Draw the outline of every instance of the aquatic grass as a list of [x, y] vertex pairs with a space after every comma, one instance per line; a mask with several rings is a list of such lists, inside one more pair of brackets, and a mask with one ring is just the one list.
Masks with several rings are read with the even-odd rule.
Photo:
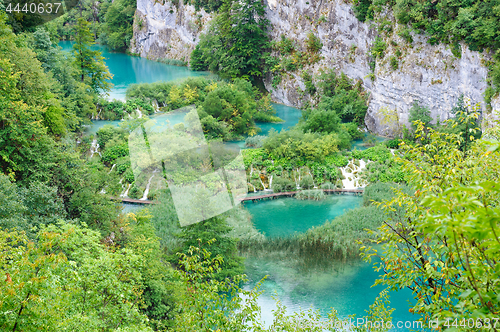
[[[394, 218], [404, 213], [405, 207], [396, 207], [395, 211], [387, 212], [372, 203], [379, 202], [385, 199], [391, 199], [394, 195], [393, 187], [404, 192], [411, 191], [408, 187], [395, 184], [384, 183], [367, 186], [363, 195], [364, 206], [349, 210], [342, 215], [317, 227], [313, 227], [305, 232], [286, 237], [266, 237], [240, 240], [239, 245], [240, 254], [244, 256], [249, 255], [260, 255], [264, 256], [273, 255], [280, 255], [284, 257], [296, 257], [306, 266], [327, 264], [329, 260], [343, 260], [359, 258], [359, 250], [362, 245], [376, 238], [378, 228], [382, 223], [390, 218]], [[301, 195], [307, 196], [307, 191], [301, 191]], [[309, 190], [323, 193], [323, 190]]]
[[185, 67], [187, 66], [187, 62], [183, 61], [184, 60], [166, 58], [161, 58], [156, 61], [169, 65], [171, 65]]
[[301, 258], [305, 261], [310, 261], [311, 265], [316, 260], [320, 265], [322, 260], [340, 259], [342, 260], [355, 258], [359, 257], [359, 249], [362, 243], [366, 243], [376, 237], [376, 230], [387, 217], [384, 211], [375, 206], [371, 205], [366, 207], [361, 207], [347, 211], [344, 215], [338, 217], [320, 226], [311, 228], [307, 232], [287, 237], [280, 237], [266, 238], [254, 240], [242, 240], [239, 244], [240, 253], [243, 255], [246, 253], [254, 255], [260, 252], [281, 252], [296, 256]]
[[326, 196], [323, 190], [317, 189], [311, 189], [309, 190], [303, 190], [298, 192], [295, 196], [296, 199], [303, 200], [318, 200], [316, 201], [322, 200], [326, 198]]

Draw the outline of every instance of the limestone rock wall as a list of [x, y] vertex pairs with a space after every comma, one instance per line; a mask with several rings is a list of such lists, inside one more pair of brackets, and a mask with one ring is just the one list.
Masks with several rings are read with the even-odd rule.
[[[350, 5], [340, 0], [299, 0], [295, 2], [288, 0], [271, 0], [269, 4], [267, 14], [272, 23], [272, 39], [279, 39], [282, 34], [303, 44], [308, 33], [312, 31], [321, 39], [323, 46], [321, 53], [324, 59], [309, 68], [312, 72], [318, 73], [320, 69], [332, 68], [344, 73], [351, 78], [362, 80], [364, 86], [370, 93], [369, 107], [365, 121], [370, 131], [387, 136], [393, 136], [402, 130], [403, 125], [409, 126], [408, 119], [409, 111], [414, 101], [429, 107], [434, 119], [447, 120], [450, 116], [450, 111], [462, 93], [474, 103], [482, 102], [486, 84], [487, 69], [482, 64], [482, 54], [473, 52], [462, 44], [462, 57], [457, 59], [445, 45], [430, 46], [424, 36], [413, 36], [414, 41], [411, 46], [395, 33], [384, 39], [388, 46], [383, 59], [378, 59], [374, 74], [375, 80], [370, 79], [370, 60], [369, 51], [377, 35], [375, 28], [356, 19]], [[300, 106], [308, 97], [302, 98], [297, 89], [305, 89], [299, 74], [291, 74], [286, 77], [276, 89], [272, 88], [270, 75], [266, 81], [266, 86], [273, 94], [275, 100], [284, 104]], [[396, 48], [390, 41], [392, 40], [403, 53], [398, 63], [398, 69], [393, 70], [389, 62], [390, 57], [394, 55]]]
[[163, 58], [182, 60], [188, 62], [192, 50], [199, 40], [199, 35], [203, 32], [211, 18], [211, 16], [202, 10], [197, 13], [193, 6], [184, 4], [182, 0], [175, 4], [168, 0], [164, 0], [164, 2], [153, 0], [137, 0], [137, 8], [134, 23], [134, 34], [131, 45], [130, 51], [143, 57], [155, 60]]
[[[486, 84], [487, 69], [482, 65], [482, 54], [471, 51], [463, 44], [461, 58], [456, 58], [445, 45], [430, 46], [425, 36], [413, 36], [414, 41], [411, 46], [394, 33], [389, 37], [384, 38], [388, 46], [384, 58], [377, 60], [375, 71], [371, 73], [369, 51], [377, 35], [376, 29], [368, 23], [362, 23], [355, 18], [351, 5], [340, 0], [267, 0], [267, 14], [272, 26], [270, 33], [272, 39], [279, 40], [282, 35], [295, 40], [303, 46], [308, 33], [312, 31], [324, 43], [321, 50], [322, 60], [305, 69], [316, 74], [322, 69], [332, 68], [354, 79], [362, 80], [364, 86], [370, 93], [369, 107], [365, 120], [369, 130], [378, 134], [388, 136], [397, 135], [408, 122], [409, 111], [414, 101], [429, 107], [435, 120], [444, 120], [450, 117], [449, 112], [461, 94], [471, 99], [472, 103], [482, 102]], [[163, 4], [150, 0], [138, 0], [138, 4], [132, 51], [148, 58], [171, 58], [187, 60], [201, 33], [212, 18], [203, 11], [196, 13], [193, 7], [184, 5], [181, 0], [177, 7], [169, 1]], [[272, 88], [272, 74], [268, 73], [265, 80], [266, 87], [271, 93], [274, 101], [288, 105], [300, 107], [310, 97], [302, 92], [305, 87], [299, 71], [286, 74], [276, 88]], [[391, 67], [389, 59], [395, 54], [396, 46], [402, 53], [396, 71]], [[500, 101], [495, 100], [494, 108], [500, 108]]]

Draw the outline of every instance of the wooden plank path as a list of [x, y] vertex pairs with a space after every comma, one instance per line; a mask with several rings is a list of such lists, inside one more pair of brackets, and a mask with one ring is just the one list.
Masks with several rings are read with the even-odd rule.
[[[288, 192], [283, 192], [267, 194], [251, 196], [246, 197], [242, 198], [238, 198], [236, 199], [242, 202], [249, 201], [253, 202], [268, 198], [272, 199], [283, 196], [286, 197], [292, 197], [300, 191], [292, 191]], [[326, 193], [330, 193], [334, 194], [336, 193], [340, 194], [345, 193], [353, 193], [357, 195], [363, 193], [363, 189], [318, 189], [323, 191]], [[156, 204], [158, 201], [143, 200], [127, 198], [117, 197], [112, 197], [112, 199], [122, 201], [123, 203], [142, 204]]]
[[123, 202], [123, 203], [142, 204], [154, 204], [158, 203], [156, 201], [144, 200], [135, 199], [118, 197], [112, 197], [113, 200], [119, 200]]
[[[268, 198], [272, 199], [276, 197], [284, 196], [287, 197], [291, 197], [300, 191], [291, 191], [289, 192], [285, 192], [275, 193], [264, 195], [259, 195], [251, 196], [240, 199], [238, 199], [242, 202], [249, 201], [253, 201], [251, 202], [257, 201]], [[326, 193], [340, 193], [338, 194], [347, 193], [353, 193], [357, 195], [363, 193], [363, 189], [320, 189], [318, 190], [322, 190]]]

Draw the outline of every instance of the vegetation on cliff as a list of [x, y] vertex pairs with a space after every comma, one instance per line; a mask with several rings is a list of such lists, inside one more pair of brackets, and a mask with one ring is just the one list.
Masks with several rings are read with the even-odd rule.
[[[472, 51], [484, 51], [492, 56], [492, 60], [485, 63], [490, 70], [488, 81], [490, 86], [485, 93], [486, 102], [490, 102], [492, 96], [500, 92], [500, 4], [496, 1], [452, 1], [438, 2], [430, 0], [422, 1], [410, 1], [406, 0], [388, 1], [353, 0], [354, 10], [358, 19], [362, 21], [369, 20], [374, 20], [378, 22], [379, 31], [383, 34], [391, 35], [396, 32], [411, 44], [412, 40], [410, 33], [411, 29], [418, 33], [423, 33], [429, 36], [428, 42], [432, 45], [438, 43], [444, 43], [449, 45], [454, 55], [461, 58], [461, 47], [459, 42], [464, 41]], [[400, 27], [399, 31], [395, 31], [391, 18], [386, 15], [386, 8], [390, 8], [396, 20]]]

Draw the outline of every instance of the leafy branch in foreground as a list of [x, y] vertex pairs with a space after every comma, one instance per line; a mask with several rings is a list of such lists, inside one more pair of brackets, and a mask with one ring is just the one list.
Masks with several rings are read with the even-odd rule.
[[[373, 256], [380, 256], [381, 262], [376, 264], [376, 269], [385, 273], [376, 283], [388, 285], [393, 291], [407, 286], [414, 292], [416, 302], [411, 311], [422, 315], [424, 322], [438, 319], [440, 328], [452, 331], [476, 331], [479, 327], [489, 331], [498, 331], [500, 327], [493, 325], [500, 312], [500, 263], [497, 256], [500, 251], [499, 228], [500, 213], [499, 156], [498, 151], [490, 151], [488, 142], [468, 137], [469, 143], [466, 150], [462, 133], [448, 134], [426, 129], [421, 122], [416, 130], [421, 143], [412, 146], [402, 145], [403, 157], [399, 159], [407, 176], [408, 183], [414, 190], [414, 194], [399, 193], [393, 200], [382, 204], [385, 209], [392, 211], [399, 206], [406, 206], [406, 213], [388, 219], [379, 230], [381, 234], [376, 243], [384, 243], [381, 255], [371, 248], [365, 248], [364, 254], [368, 260]], [[452, 325], [455, 319], [475, 322], [468, 325]], [[498, 128], [488, 133], [489, 136], [498, 137]]]

